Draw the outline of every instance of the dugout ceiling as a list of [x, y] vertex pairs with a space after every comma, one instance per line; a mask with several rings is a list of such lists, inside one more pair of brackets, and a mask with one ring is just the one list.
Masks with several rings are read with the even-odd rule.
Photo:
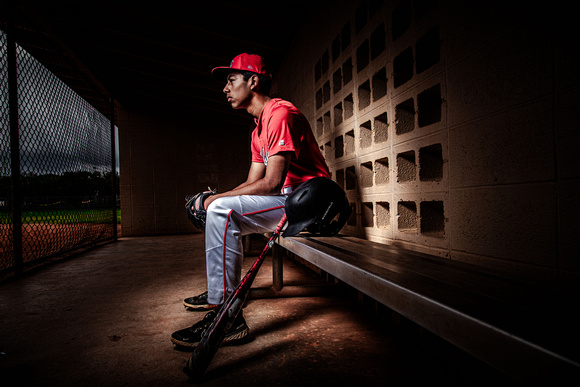
[[[111, 0], [66, 0], [56, 1], [34, 0], [12, 0], [15, 37], [18, 43], [26, 49], [68, 85], [108, 116], [108, 99], [110, 95], [127, 110], [157, 112], [164, 114], [186, 114], [192, 118], [215, 117], [232, 122], [247, 123], [247, 113], [231, 110], [224, 97], [221, 84], [210, 76], [211, 69], [217, 65], [227, 65], [234, 56], [241, 52], [259, 53], [268, 58], [274, 72], [283, 60], [285, 51], [293, 35], [300, 27], [306, 1], [276, 2], [257, 1], [242, 3], [228, 0], [143, 2]], [[6, 29], [9, 0], [0, 0], [0, 27]]]

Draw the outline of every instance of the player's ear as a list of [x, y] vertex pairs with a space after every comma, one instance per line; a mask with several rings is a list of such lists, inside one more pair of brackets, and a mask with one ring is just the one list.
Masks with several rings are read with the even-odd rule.
[[250, 82], [249, 86], [251, 90], [256, 91], [258, 90], [259, 81], [259, 77], [256, 75], [252, 75], [249, 80]]

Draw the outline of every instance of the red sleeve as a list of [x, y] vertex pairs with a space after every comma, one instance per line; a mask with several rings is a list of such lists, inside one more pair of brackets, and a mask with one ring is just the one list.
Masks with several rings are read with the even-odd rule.
[[251, 144], [252, 162], [264, 163], [262, 157], [260, 153], [260, 148], [257, 130], [256, 128], [252, 133], [251, 140]]
[[295, 121], [298, 119], [296, 115], [286, 107], [280, 107], [274, 109], [267, 125], [269, 156], [271, 156], [284, 151], [289, 151], [293, 152], [297, 159], [300, 152], [300, 146], [303, 133], [302, 126]]

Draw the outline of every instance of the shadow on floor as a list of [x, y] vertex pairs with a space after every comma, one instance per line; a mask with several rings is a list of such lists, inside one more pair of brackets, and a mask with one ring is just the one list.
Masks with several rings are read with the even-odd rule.
[[[3, 386], [173, 386], [197, 384], [212, 386], [224, 385], [313, 386], [337, 384], [344, 385], [408, 385], [427, 382], [431, 385], [483, 385], [481, 375], [474, 375], [455, 362], [407, 339], [383, 320], [366, 312], [351, 298], [340, 295], [249, 300], [244, 313], [252, 334], [248, 344], [220, 348], [202, 381], [189, 381], [182, 371], [190, 353], [176, 349], [169, 340], [170, 334], [201, 319], [204, 313], [185, 311], [181, 299], [205, 291], [205, 263], [202, 234], [157, 237], [125, 238], [68, 260], [52, 264], [43, 269], [0, 284], [0, 374]], [[285, 281], [319, 281], [310, 271], [290, 261], [285, 261]], [[271, 260], [267, 258], [254, 286], [271, 286]], [[256, 256], [250, 256], [245, 259], [245, 272]]]

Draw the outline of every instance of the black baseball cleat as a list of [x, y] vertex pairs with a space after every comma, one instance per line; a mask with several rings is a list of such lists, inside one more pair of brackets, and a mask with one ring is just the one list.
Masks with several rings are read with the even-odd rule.
[[[211, 310], [206, 314], [202, 320], [188, 328], [183, 329], [175, 332], [171, 335], [171, 340], [175, 345], [183, 347], [195, 348], [200, 341], [204, 331], [209, 328], [217, 314], [217, 310]], [[232, 325], [230, 330], [223, 340], [223, 345], [227, 344], [232, 345], [243, 343], [249, 334], [249, 328], [241, 312]]]
[[184, 307], [188, 310], [198, 310], [205, 311], [214, 309], [219, 305], [209, 304], [208, 301], [208, 293], [207, 291], [197, 296], [190, 297], [183, 300]]

